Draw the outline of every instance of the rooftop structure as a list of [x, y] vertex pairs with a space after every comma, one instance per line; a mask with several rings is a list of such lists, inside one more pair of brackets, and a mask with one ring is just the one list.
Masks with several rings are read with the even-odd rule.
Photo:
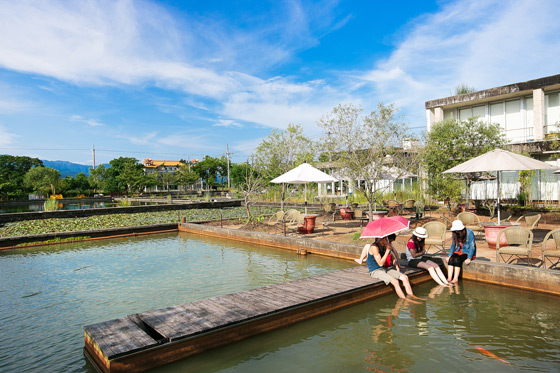
[[560, 132], [560, 74], [532, 80], [439, 99], [430, 100], [425, 103], [428, 132], [434, 123], [448, 119], [465, 120], [473, 116], [477, 116], [482, 120], [489, 123], [498, 123], [504, 130], [509, 143], [521, 143], [544, 140], [548, 134]]

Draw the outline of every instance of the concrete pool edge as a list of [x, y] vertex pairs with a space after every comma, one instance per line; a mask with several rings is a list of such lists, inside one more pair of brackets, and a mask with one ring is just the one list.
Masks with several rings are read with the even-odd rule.
[[[179, 231], [230, 239], [245, 242], [297, 251], [299, 249], [305, 249], [308, 253], [334, 257], [342, 259], [353, 259], [358, 258], [363, 246], [324, 241], [320, 241], [304, 238], [296, 238], [257, 232], [239, 230], [188, 223], [179, 223]], [[464, 266], [461, 278], [475, 281], [533, 291], [537, 291], [560, 296], [560, 271], [531, 267], [484, 261], [477, 259], [468, 266]], [[442, 257], [435, 257], [438, 263], [446, 265]]]

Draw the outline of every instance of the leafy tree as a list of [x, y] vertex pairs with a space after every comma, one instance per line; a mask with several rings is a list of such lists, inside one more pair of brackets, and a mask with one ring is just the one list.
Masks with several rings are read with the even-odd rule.
[[[464, 122], [451, 119], [435, 123], [426, 137], [426, 145], [423, 157], [428, 176], [428, 187], [431, 194], [439, 198], [459, 198], [462, 182], [447, 174], [443, 174], [444, 171], [468, 160], [492, 150], [504, 146], [506, 142], [505, 134], [498, 124], [488, 124], [473, 117]], [[467, 189], [470, 189], [470, 183], [473, 175], [467, 175]]]
[[38, 167], [43, 166], [43, 162], [37, 158], [33, 158], [24, 156], [0, 155], [0, 199], [12, 199], [23, 198], [27, 192], [32, 189], [26, 190], [23, 181], [26, 173], [33, 167]]
[[178, 184], [184, 186], [185, 190], [187, 186], [195, 183], [200, 177], [198, 173], [192, 169], [192, 164], [188, 162], [181, 160], [181, 163], [178, 168], [176, 172], [176, 180]]
[[242, 180], [238, 186], [243, 193], [244, 201], [244, 205], [246, 210], [248, 222], [254, 222], [255, 220], [251, 212], [250, 207], [254, 202], [254, 196], [256, 195], [266, 186], [267, 182], [262, 175], [263, 175], [262, 169], [258, 170], [262, 165], [255, 164], [253, 155], [251, 158], [251, 163], [247, 162], [237, 166], [237, 172], [242, 173]]
[[208, 187], [215, 187], [223, 183], [218, 182], [218, 177], [221, 176], [227, 175], [227, 160], [224, 156], [217, 158], [206, 155], [203, 160], [192, 166], [192, 170], [194, 171], [204, 179]]
[[91, 192], [91, 187], [87, 176], [83, 172], [77, 174], [73, 177], [69, 176], [61, 180], [59, 187], [59, 191], [66, 195], [66, 194], [75, 196], [83, 194], [88, 196]]
[[54, 195], [56, 195], [56, 189], [60, 182], [60, 175], [59, 171], [48, 167], [39, 166], [31, 168], [24, 176], [24, 185], [28, 187], [41, 194], [48, 194], [49, 190]]
[[90, 169], [89, 176], [89, 183], [95, 191], [96, 190], [105, 190], [105, 182], [108, 177], [106, 170], [107, 172], [107, 170], [103, 164], [101, 164], [94, 169]]
[[311, 162], [314, 158], [314, 145], [312, 141], [303, 135], [303, 131], [301, 125], [289, 124], [287, 130], [272, 130], [270, 135], [261, 141], [256, 150], [254, 157], [254, 162], [259, 165], [259, 168], [268, 181], [292, 169], [305, 162]]
[[381, 184], [381, 180], [396, 180], [411, 172], [417, 171], [417, 157], [415, 152], [403, 152], [402, 147], [403, 141], [408, 137], [406, 125], [398, 114], [398, 110], [392, 105], [386, 106], [379, 102], [377, 109], [366, 115], [362, 114], [363, 109], [350, 104], [344, 105], [339, 105], [317, 123], [335, 138], [330, 136], [323, 139], [323, 149], [333, 152], [333, 161], [339, 165], [341, 174], [350, 179], [355, 181], [362, 180], [355, 189], [367, 200], [371, 218], [374, 205], [392, 183]]

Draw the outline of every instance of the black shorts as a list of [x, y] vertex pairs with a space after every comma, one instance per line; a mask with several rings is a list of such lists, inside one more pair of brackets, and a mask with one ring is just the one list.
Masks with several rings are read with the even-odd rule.
[[409, 260], [408, 262], [408, 266], [412, 268], [418, 268], [418, 264], [421, 262], [426, 262], [431, 259], [427, 257], [422, 256], [424, 257]]
[[468, 258], [468, 255], [466, 254], [462, 254], [460, 255], [455, 253], [449, 258], [448, 265], [457, 267], [461, 267], [463, 262]]

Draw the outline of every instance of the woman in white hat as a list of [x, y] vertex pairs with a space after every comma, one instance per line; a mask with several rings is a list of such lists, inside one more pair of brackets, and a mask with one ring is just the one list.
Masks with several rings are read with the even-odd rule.
[[425, 256], [425, 239], [428, 235], [426, 229], [422, 227], [417, 227], [413, 232], [412, 236], [408, 241], [406, 247], [406, 255], [409, 267], [426, 269], [430, 275], [439, 285], [446, 286], [450, 286], [445, 276], [438, 265], [435, 262], [431, 261], [429, 257]]
[[463, 262], [467, 265], [476, 258], [476, 244], [474, 234], [471, 230], [465, 227], [461, 220], [454, 220], [451, 228], [452, 236], [452, 243], [447, 257], [448, 265], [448, 277], [447, 279], [449, 283], [457, 283]]

